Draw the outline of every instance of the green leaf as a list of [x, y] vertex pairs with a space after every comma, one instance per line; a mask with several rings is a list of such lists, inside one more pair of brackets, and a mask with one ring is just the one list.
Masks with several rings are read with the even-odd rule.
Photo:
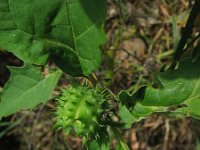
[[149, 116], [153, 113], [158, 112], [163, 112], [167, 110], [165, 107], [157, 107], [149, 106], [145, 106], [139, 103], [136, 103], [132, 108], [128, 108], [124, 105], [121, 105], [119, 109], [119, 115], [122, 120], [125, 124], [124, 127], [126, 128], [130, 128], [131, 126], [134, 122], [138, 122], [142, 120], [143, 119], [144, 119]]
[[119, 111], [119, 115], [122, 120], [125, 124], [126, 129], [127, 128], [130, 128], [132, 124], [132, 123], [136, 121], [135, 117], [134, 117], [126, 106], [120, 106]]
[[11, 114], [23, 109], [31, 109], [37, 105], [41, 103], [45, 103], [51, 96], [52, 92], [56, 85], [61, 74], [61, 72], [59, 71], [53, 73], [47, 76], [46, 78], [41, 75], [39, 70], [29, 65], [24, 66], [20, 68], [14, 67], [9, 67], [10, 73], [11, 71], [11, 76], [9, 80], [5, 86], [3, 90], [0, 105], [0, 118]]
[[0, 3], [0, 48], [8, 50], [26, 62], [36, 64], [46, 64], [49, 58], [52, 58], [55, 62], [62, 70], [71, 75], [78, 76], [90, 74], [93, 71], [98, 68], [101, 62], [101, 54], [99, 46], [105, 42], [105, 34], [102, 27], [105, 18], [106, 0], [39, 0], [1, 0]]
[[[163, 73], [159, 73], [156, 79], [154, 86], [142, 87], [137, 92], [130, 96], [127, 92], [123, 91], [119, 94], [119, 99], [122, 106], [120, 110], [120, 116], [125, 123], [129, 125], [134, 122], [139, 121], [144, 118], [155, 112], [168, 112], [175, 113], [181, 116], [191, 116], [200, 119], [200, 113], [199, 109], [200, 103], [200, 68], [199, 70], [200, 62], [200, 58], [195, 61], [189, 58], [180, 62], [178, 69], [169, 71]], [[174, 109], [179, 108], [174, 111], [170, 111], [169, 107], [174, 106]], [[180, 109], [179, 104], [182, 104]], [[131, 115], [131, 113], [132, 117], [126, 117]]]
[[151, 106], [170, 106], [182, 103], [187, 100], [196, 98], [200, 97], [200, 70], [199, 68], [200, 64], [200, 60], [193, 62], [192, 59], [185, 59], [179, 64], [179, 68], [175, 70], [169, 71], [162, 73], [159, 74], [156, 81], [157, 87], [150, 86], [146, 88], [145, 93], [142, 99], [141, 98], [141, 103], [142, 105]]
[[87, 149], [90, 150], [109, 150], [109, 144], [107, 143], [102, 143], [96, 140], [93, 141], [89, 144], [88, 145]]
[[185, 116], [192, 116], [193, 118], [200, 119], [200, 108], [199, 110], [200, 102], [200, 98], [194, 98], [196, 99], [191, 99], [184, 102], [183, 104], [185, 104], [185, 107], [181, 108], [179, 108], [173, 112], [176, 113], [181, 114]]

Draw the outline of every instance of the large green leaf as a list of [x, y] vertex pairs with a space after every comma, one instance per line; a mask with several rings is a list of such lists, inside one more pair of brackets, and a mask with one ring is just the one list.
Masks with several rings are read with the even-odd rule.
[[26, 62], [37, 64], [45, 64], [51, 57], [61, 69], [70, 74], [75, 76], [86, 75], [97, 69], [101, 61], [101, 53], [99, 47], [99, 45], [103, 44], [105, 40], [105, 35], [103, 29], [103, 24], [105, 16], [106, 0], [0, 0], [0, 47], [13, 53]]
[[158, 77], [156, 82], [158, 87], [155, 87], [151, 86], [146, 88], [144, 97], [141, 101], [142, 105], [153, 106], [169, 106], [182, 103], [183, 102], [187, 100], [196, 98], [200, 97], [200, 67], [199, 69], [200, 64], [200, 60], [195, 61], [197, 62], [192, 62], [192, 59], [186, 59], [180, 63], [179, 68], [173, 71], [169, 71], [162, 73], [160, 73]]
[[[123, 121], [129, 125], [134, 122], [142, 119], [148, 116], [154, 112], [168, 112], [178, 114], [176, 115], [191, 116], [200, 119], [200, 113], [199, 109], [200, 103], [200, 67], [199, 69], [200, 63], [200, 58], [194, 61], [190, 58], [182, 61], [179, 65], [178, 69], [165, 72], [158, 75], [154, 86], [143, 87], [138, 90], [135, 94], [129, 95], [126, 91], [122, 91], [119, 95], [119, 99], [121, 103], [120, 115]], [[169, 111], [171, 110], [166, 108], [169, 108], [173, 106], [174, 111]], [[125, 114], [127, 112], [128, 116], [133, 115], [127, 119]], [[179, 106], [178, 104], [183, 104]], [[177, 106], [177, 110], [175, 109]]]
[[11, 76], [9, 80], [5, 86], [2, 93], [0, 105], [0, 118], [4, 116], [7, 116], [18, 111], [22, 109], [28, 109], [32, 108], [41, 103], [45, 103], [50, 97], [52, 93], [52, 92], [56, 85], [61, 74], [60, 70], [56, 72], [51, 74], [46, 77], [43, 77], [40, 73], [40, 71], [35, 68], [30, 66], [31, 65], [26, 65], [23, 67], [19, 68], [13, 67], [9, 67], [10, 73], [11, 71]]

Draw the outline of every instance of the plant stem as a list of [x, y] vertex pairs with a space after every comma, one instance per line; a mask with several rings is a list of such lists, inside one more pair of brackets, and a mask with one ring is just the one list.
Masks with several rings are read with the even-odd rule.
[[115, 136], [119, 142], [119, 143], [123, 149], [124, 150], [129, 150], [129, 148], [124, 139], [121, 135], [119, 131], [119, 129], [118, 129], [114, 127], [113, 129], [112, 127], [113, 133], [114, 131]]
[[195, 3], [191, 11], [190, 15], [186, 24], [186, 26], [183, 32], [182, 36], [180, 40], [174, 56], [174, 60], [175, 62], [173, 63], [176, 63], [180, 58], [184, 51], [184, 48], [187, 42], [187, 40], [192, 31], [193, 26], [196, 19], [200, 11], [200, 0], [195, 0]]

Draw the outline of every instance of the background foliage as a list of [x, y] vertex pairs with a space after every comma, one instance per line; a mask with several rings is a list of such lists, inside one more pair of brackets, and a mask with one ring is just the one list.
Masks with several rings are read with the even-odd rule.
[[[110, 107], [106, 108], [102, 116], [105, 122], [111, 118], [111, 122], [107, 122], [109, 127], [108, 132], [112, 141], [116, 136], [118, 144], [112, 144], [111, 147], [115, 147], [119, 149], [128, 149], [120, 132], [115, 126], [123, 128], [130, 127], [135, 123], [144, 119], [153, 113], [159, 113], [178, 117], [191, 116], [195, 118], [199, 118], [199, 112], [198, 108], [199, 100], [199, 82], [198, 34], [194, 39], [189, 36], [192, 31], [193, 25], [197, 25], [196, 20], [199, 10], [199, 1], [197, 1], [192, 10], [180, 41], [179, 32], [181, 27], [181, 23], [185, 25], [184, 18], [180, 24], [179, 16], [170, 16], [168, 8], [176, 9], [173, 4], [166, 1], [162, 2], [159, 8], [162, 14], [169, 20], [161, 24], [162, 28], [158, 31], [154, 27], [161, 25], [156, 21], [148, 27], [143, 24], [140, 17], [136, 17], [134, 21], [130, 16], [137, 15], [132, 7], [142, 4], [150, 7], [153, 3], [145, 2], [135, 3], [127, 1], [120, 1], [115, 3], [109, 2], [111, 7], [108, 11], [108, 18], [106, 18], [106, 26], [108, 41], [104, 48], [104, 62], [100, 70], [97, 75], [101, 84], [104, 84], [111, 96], [108, 100]], [[54, 72], [54, 63], [66, 73], [75, 76], [87, 76], [87, 79], [81, 78], [87, 83], [89, 78], [89, 84], [94, 84], [97, 80], [95, 75], [89, 75], [100, 66], [101, 59], [101, 55], [99, 46], [105, 42], [105, 35], [103, 31], [103, 23], [105, 19], [106, 1], [84, 2], [80, 0], [73, 1], [65, 0], [47, 1], [40, 2], [35, 0], [31, 3], [27, 0], [17, 2], [14, 0], [3, 0], [0, 4], [0, 15], [2, 18], [0, 25], [0, 47], [13, 53], [27, 63], [43, 65], [50, 61], [49, 67], [42, 67], [43, 75], [41, 75], [36, 67], [26, 64], [20, 68], [10, 67], [11, 76], [7, 84], [3, 83], [4, 87], [1, 93], [1, 107], [0, 116], [6, 116], [25, 108], [32, 108], [38, 104], [48, 100], [61, 75], [60, 71]], [[187, 39], [189, 39], [189, 46], [186, 47], [188, 53], [183, 55], [178, 65], [174, 61], [170, 68], [172, 55], [177, 47], [174, 59], [176, 61], [182, 56]], [[2, 124], [6, 129], [2, 132], [2, 136], [20, 123], [26, 117], [22, 117], [20, 122], [17, 121], [12, 124]], [[171, 146], [166, 144], [169, 140], [169, 122], [166, 122], [166, 134], [164, 141], [163, 150]], [[107, 147], [103, 141], [99, 143], [94, 142], [89, 146], [107, 149]], [[157, 46], [157, 41], [161, 37], [164, 32], [167, 36], [159, 41], [166, 44], [166, 48]], [[65, 84], [65, 80], [70, 78], [66, 75], [61, 78], [61, 89]], [[152, 31], [153, 38], [149, 35], [144, 34], [144, 27], [148, 31]], [[164, 73], [157, 73], [156, 77], [150, 74], [156, 70]], [[182, 2], [185, 8], [189, 8], [190, 3]], [[120, 88], [126, 89], [130, 89], [121, 92], [116, 96]], [[46, 75], [45, 70], [51, 70], [52, 74]], [[153, 60], [155, 70], [150, 69]], [[198, 28], [194, 28], [194, 34], [198, 33]], [[134, 47], [136, 43], [140, 43], [138, 47]], [[160, 69], [155, 64], [159, 64], [162, 68]], [[134, 24], [139, 23], [138, 28]], [[118, 85], [119, 89], [112, 85]], [[141, 145], [136, 148], [143, 148]], [[170, 39], [170, 34], [174, 38]], [[119, 81], [123, 81], [121, 85]]]

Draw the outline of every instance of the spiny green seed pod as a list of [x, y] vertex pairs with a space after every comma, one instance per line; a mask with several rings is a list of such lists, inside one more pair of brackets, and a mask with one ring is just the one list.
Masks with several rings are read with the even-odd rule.
[[102, 105], [105, 101], [104, 96], [98, 89], [99, 88], [91, 88], [83, 86], [72, 86], [62, 91], [62, 95], [58, 98], [57, 104], [56, 117], [56, 127], [60, 129], [62, 129], [69, 134], [71, 134], [75, 133], [79, 136], [88, 139], [86, 138], [91, 137], [93, 138], [98, 136], [98, 133], [101, 128], [105, 128], [101, 121], [101, 116], [103, 111], [102, 106]]

